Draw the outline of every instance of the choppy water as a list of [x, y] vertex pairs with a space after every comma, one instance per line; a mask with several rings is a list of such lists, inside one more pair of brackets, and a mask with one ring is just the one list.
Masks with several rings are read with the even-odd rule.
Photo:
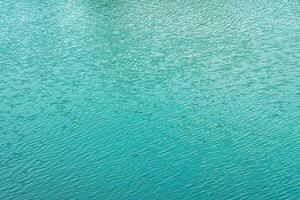
[[0, 200], [102, 199], [107, 200], [140, 199], [186, 200], [206, 199], [300, 199], [300, 4], [298, 0], [260, 1], [232, 0], [191, 0], [187, 1], [137, 0], [66, 0], [62, 1], [14, 0], [1, 0], [0, 5]]

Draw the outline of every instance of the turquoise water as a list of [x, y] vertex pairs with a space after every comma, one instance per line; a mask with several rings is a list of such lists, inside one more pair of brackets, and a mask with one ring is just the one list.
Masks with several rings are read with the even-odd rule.
[[232, 0], [227, 1], [213, 0], [166, 1], [158, 0], [101, 0], [52, 0], [48, 1], [28, 0], [1, 0], [0, 5], [0, 200], [52, 200], [56, 199], [77, 200], [143, 200], [256, 199], [300, 199], [300, 4], [298, 0], [260, 1]]

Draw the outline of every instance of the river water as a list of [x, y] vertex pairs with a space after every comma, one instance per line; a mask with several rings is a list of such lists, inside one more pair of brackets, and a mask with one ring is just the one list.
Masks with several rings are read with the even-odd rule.
[[35, 0], [1, 0], [0, 5], [0, 200], [50, 200], [54, 199], [87, 200], [135, 200], [160, 199], [164, 200], [235, 199], [300, 199], [300, 5], [298, 0], [258, 1], [234, 0], [146, 0], [62, 0], [39, 1]]

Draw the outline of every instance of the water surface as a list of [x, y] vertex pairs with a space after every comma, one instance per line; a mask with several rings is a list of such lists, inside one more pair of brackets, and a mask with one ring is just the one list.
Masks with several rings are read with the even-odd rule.
[[62, 0], [39, 1], [35, 0], [1, 0], [0, 5], [0, 200], [44, 200], [65, 199], [76, 200], [95, 199], [122, 200], [161, 199], [165, 200], [234, 199], [300, 199], [300, 5], [298, 0], [260, 1], [232, 0], [225, 1], [215, 0], [140, 0]]

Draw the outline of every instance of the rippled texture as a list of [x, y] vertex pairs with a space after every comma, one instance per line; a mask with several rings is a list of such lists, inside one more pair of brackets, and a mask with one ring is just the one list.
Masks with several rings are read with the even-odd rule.
[[109, 0], [52, 0], [48, 1], [28, 0], [1, 0], [0, 8], [0, 200], [50, 200], [54, 199], [91, 200], [106, 199], [110, 200], [153, 199], [173, 200], [226, 199], [300, 199], [300, 4], [298, 0], [258, 1], [234, 0], [223, 1], [217, 0], [165, 0]]

